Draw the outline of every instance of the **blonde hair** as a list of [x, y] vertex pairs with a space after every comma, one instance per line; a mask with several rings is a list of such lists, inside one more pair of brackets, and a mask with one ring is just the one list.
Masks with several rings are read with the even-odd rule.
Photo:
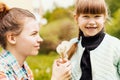
[[[79, 16], [81, 14], [104, 14], [107, 19], [108, 15], [108, 10], [105, 0], [76, 0], [75, 9], [75, 15]], [[75, 52], [78, 46], [78, 43], [79, 43], [81, 30], [79, 28], [78, 42], [75, 43], [74, 43], [68, 52], [68, 59], [70, 59]]]

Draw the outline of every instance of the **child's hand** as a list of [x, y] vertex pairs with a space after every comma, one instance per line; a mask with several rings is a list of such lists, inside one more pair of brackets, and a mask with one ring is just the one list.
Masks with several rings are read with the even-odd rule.
[[66, 58], [62, 58], [64, 59], [60, 58], [56, 60], [56, 62], [58, 66], [67, 62], [69, 60]]
[[55, 60], [53, 65], [52, 78], [51, 80], [70, 80], [71, 78], [71, 65], [70, 61], [66, 60], [68, 59], [61, 60], [63, 59], [57, 59], [59, 60]]

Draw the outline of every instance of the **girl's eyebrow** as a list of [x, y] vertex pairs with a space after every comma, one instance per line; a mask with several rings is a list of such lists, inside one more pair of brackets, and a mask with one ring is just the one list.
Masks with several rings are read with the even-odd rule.
[[38, 31], [32, 31], [32, 33], [38, 33]]

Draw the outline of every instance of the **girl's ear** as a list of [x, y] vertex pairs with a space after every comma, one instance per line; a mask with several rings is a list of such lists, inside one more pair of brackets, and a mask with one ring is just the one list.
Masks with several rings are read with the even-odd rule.
[[74, 14], [74, 18], [77, 23], [78, 23], [78, 15]]
[[13, 44], [17, 43], [16, 42], [16, 37], [13, 32], [9, 32], [6, 34], [6, 38], [8, 42], [8, 43]]
[[108, 19], [108, 17], [106, 15], [104, 18], [104, 23], [106, 23]]

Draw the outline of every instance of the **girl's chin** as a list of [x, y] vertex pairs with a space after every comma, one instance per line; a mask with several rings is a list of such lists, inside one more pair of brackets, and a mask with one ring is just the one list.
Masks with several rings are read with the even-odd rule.
[[85, 36], [87, 37], [91, 37], [97, 35], [95, 34], [87, 34]]
[[87, 37], [94, 36], [99, 33], [95, 32], [97, 31], [90, 31], [83, 34]]
[[38, 55], [38, 51], [35, 55], [34, 53], [35, 56]]
[[30, 55], [34, 56], [38, 55], [39, 51], [36, 51], [32, 54]]

